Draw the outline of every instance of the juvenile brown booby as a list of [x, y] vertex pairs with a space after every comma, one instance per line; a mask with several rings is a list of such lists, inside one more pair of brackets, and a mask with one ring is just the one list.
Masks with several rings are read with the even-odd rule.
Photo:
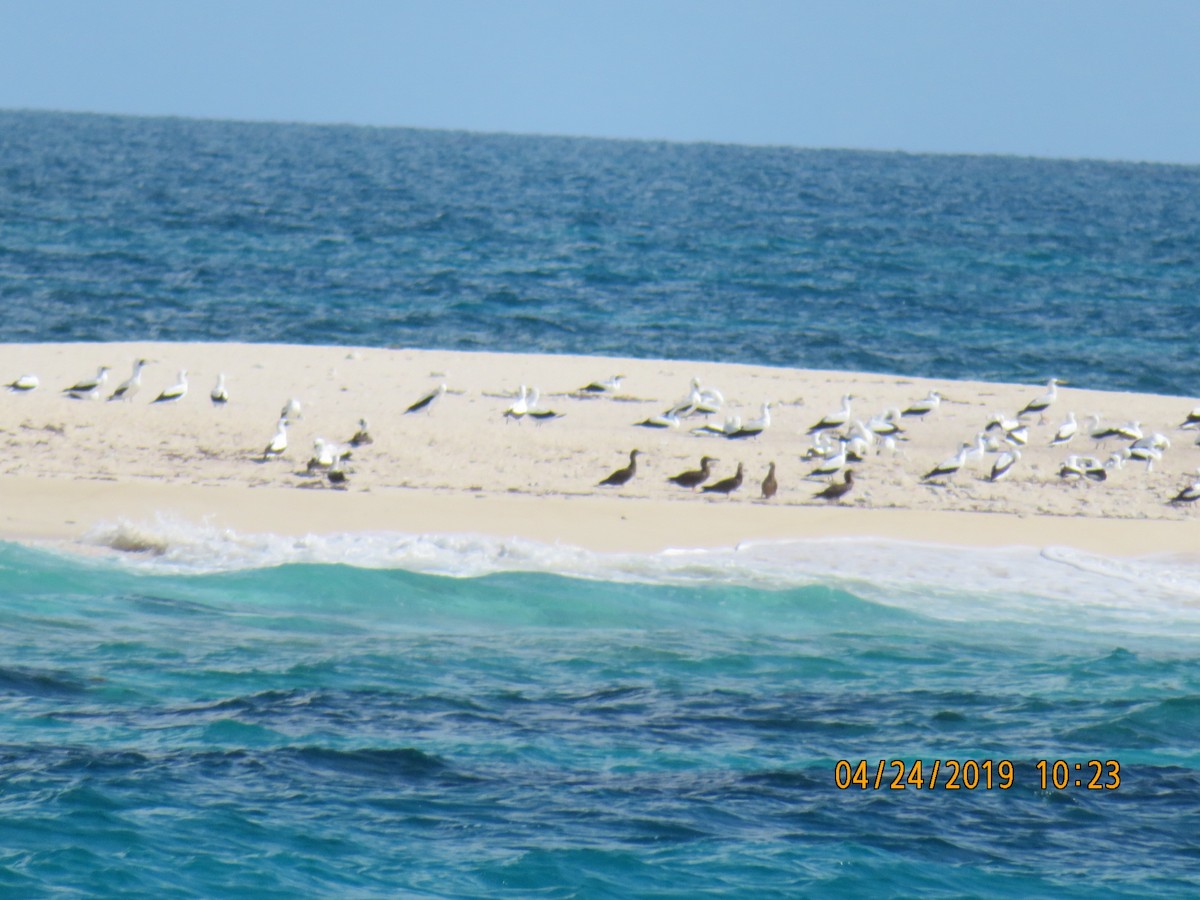
[[770, 461], [768, 472], [761, 485], [761, 499], [770, 499], [776, 495], [778, 485], [775, 473], [776, 465], [774, 461]]
[[829, 501], [838, 501], [852, 490], [854, 482], [852, 469], [846, 469], [843, 474], [843, 482], [839, 483], [832, 483], [820, 491], [813, 495], [815, 499], [823, 499]]
[[709, 479], [711, 473], [711, 464], [720, 460], [707, 456], [703, 456], [700, 461], [700, 468], [696, 470], [688, 470], [669, 478], [670, 482], [689, 489], [693, 489]]
[[743, 482], [743, 477], [744, 469], [743, 464], [739, 461], [736, 471], [734, 475], [710, 485], [706, 485], [701, 488], [703, 492], [723, 493], [730, 497], [732, 496], [732, 492], [740, 488]]
[[636, 472], [636, 460], [641, 451], [635, 449], [630, 451], [630, 460], [628, 465], [613, 472], [599, 483], [598, 486], [617, 486], [624, 485], [632, 479]]

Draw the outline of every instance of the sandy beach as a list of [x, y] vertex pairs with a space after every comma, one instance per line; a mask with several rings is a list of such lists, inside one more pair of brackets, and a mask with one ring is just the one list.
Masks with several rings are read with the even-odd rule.
[[[1078, 390], [1064, 385], [1043, 419], [1027, 416], [1028, 438], [1011, 473], [998, 482], [987, 479], [997, 454], [971, 460], [953, 477], [923, 483], [923, 476], [979, 434], [996, 412], [1009, 417], [1047, 390], [1045, 384], [991, 384], [697, 362], [282, 345], [129, 343], [7, 345], [2, 381], [36, 373], [37, 389], [0, 393], [0, 534], [12, 540], [74, 541], [115, 522], [148, 522], [164, 517], [244, 531], [296, 534], [354, 531], [467, 532], [567, 543], [602, 551], [727, 546], [747, 539], [864, 536], [964, 545], [1062, 545], [1115, 555], [1198, 552], [1200, 510], [1166, 502], [1198, 475], [1197, 431], [1179, 429], [1197, 399]], [[853, 396], [851, 422], [905, 407], [937, 389], [942, 405], [928, 416], [900, 418], [904, 433], [894, 450], [876, 446], [853, 468], [856, 487], [837, 503], [814, 497], [829, 481], [812, 478], [808, 428]], [[1106, 459], [1130, 441], [1094, 442], [1086, 434], [1086, 417], [1095, 414], [1108, 426], [1136, 420], [1145, 434], [1162, 433], [1171, 443], [1151, 470], [1135, 459], [1108, 470], [1104, 482], [1060, 478], [1062, 462], [1071, 452]], [[685, 399], [693, 377], [724, 395], [721, 411], [661, 430], [634, 426]], [[345, 444], [366, 418], [373, 443], [354, 449], [341, 487], [306, 469], [316, 439]], [[702, 455], [715, 456], [710, 484], [744, 466], [745, 482], [729, 496], [682, 489], [667, 478], [697, 466]], [[693, 433], [707, 422], [719, 429], [728, 418], [757, 419], [763, 402], [771, 402], [771, 424], [759, 436], [737, 439]], [[540, 389], [541, 407], [561, 415], [546, 421], [506, 417], [521, 384]], [[302, 409], [289, 425], [287, 452], [264, 460], [282, 408], [293, 397]], [[114, 370], [96, 398], [75, 399], [62, 392], [106, 364]], [[152, 359], [132, 400], [106, 400], [138, 358]], [[631, 449], [641, 450], [637, 473], [623, 486], [600, 486], [601, 479], [627, 464]], [[1081, 434], [1068, 446], [1048, 446], [1068, 411], [1076, 414]], [[599, 395], [579, 391], [586, 383], [623, 374], [620, 390]], [[406, 407], [444, 382], [448, 391], [422, 412], [405, 414]], [[153, 403], [187, 369], [188, 393], [177, 401]], [[769, 462], [775, 462], [779, 491], [768, 501], [759, 498]], [[225, 374], [230, 401], [216, 406], [208, 398], [220, 372]]]

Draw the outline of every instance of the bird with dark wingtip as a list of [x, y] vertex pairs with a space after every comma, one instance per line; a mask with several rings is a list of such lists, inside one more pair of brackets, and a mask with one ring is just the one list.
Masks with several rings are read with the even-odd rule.
[[734, 475], [710, 485], [706, 485], [702, 487], [702, 491], [708, 493], [722, 493], [731, 498], [733, 492], [740, 488], [743, 482], [744, 469], [743, 464], [739, 461], [736, 471]]
[[832, 483], [825, 488], [814, 495], [814, 499], [823, 499], [828, 501], [835, 502], [846, 496], [852, 489], [854, 485], [853, 474], [853, 470], [845, 469], [843, 476], [844, 480], [840, 483]]
[[628, 465], [613, 472], [599, 483], [598, 486], [620, 486], [625, 484], [631, 480], [636, 473], [636, 462], [637, 458], [640, 454], [639, 450], [635, 449], [630, 451], [630, 460]]
[[707, 456], [703, 456], [700, 461], [700, 469], [685, 471], [668, 479], [672, 483], [689, 489], [693, 489], [707, 481], [711, 475], [711, 464], [720, 460]]

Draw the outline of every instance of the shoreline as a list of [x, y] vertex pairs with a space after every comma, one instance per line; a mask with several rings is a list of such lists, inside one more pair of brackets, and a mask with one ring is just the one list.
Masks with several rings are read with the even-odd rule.
[[[733, 546], [743, 541], [846, 537], [913, 541], [954, 546], [1065, 546], [1117, 556], [1200, 552], [1200, 513], [1165, 503], [1200, 468], [1200, 449], [1178, 425], [1197, 402], [1184, 398], [1061, 389], [1044, 423], [1028, 418], [1029, 438], [1013, 476], [993, 483], [986, 477], [992, 456], [939, 485], [922, 483], [921, 475], [975, 435], [994, 411], [1012, 415], [1046, 386], [1010, 385], [699, 362], [287, 345], [129, 343], [7, 345], [3, 383], [34, 372], [42, 382], [34, 392], [0, 394], [0, 536], [13, 540], [78, 541], [100, 523], [145, 523], [163, 515], [245, 532], [292, 534], [353, 532], [476, 533], [618, 552]], [[893, 454], [876, 448], [856, 469], [856, 489], [837, 504], [813, 499], [827, 481], [808, 478], [806, 429], [851, 393], [860, 419], [915, 401], [936, 388], [946, 397], [939, 409], [922, 419], [901, 419], [907, 438]], [[1101, 414], [1108, 423], [1132, 418], [1169, 437], [1172, 445], [1152, 470], [1131, 461], [1102, 484], [1063, 483], [1056, 471], [1070, 449], [1047, 446], [1066, 411]], [[662, 431], [633, 427], [681, 398], [693, 376], [720, 387], [726, 406], [709, 423], [736, 414], [748, 421], [770, 400], [772, 425], [750, 441], [692, 435], [702, 418]], [[315, 438], [344, 442], [365, 417], [376, 441], [353, 452], [345, 491], [303, 471]], [[142, 391], [130, 402], [68, 399], [60, 390], [103, 364], [114, 368], [105, 395], [128, 376], [130, 363], [141, 356], [156, 361], [144, 370]], [[694, 467], [702, 454], [720, 458], [712, 478], [728, 478], [737, 462], [748, 472], [743, 488], [730, 498], [687, 492], [666, 477]], [[561, 416], [543, 423], [504, 418], [520, 384], [541, 387], [543, 403]], [[289, 448], [282, 458], [260, 461], [282, 407], [292, 396], [302, 399], [303, 413], [289, 428]], [[618, 488], [597, 485], [636, 448], [642, 450], [637, 476]], [[626, 376], [619, 393], [591, 397], [577, 389], [620, 372]], [[190, 392], [180, 401], [150, 403], [186, 367]], [[756, 499], [768, 461], [778, 464], [780, 491], [769, 502]], [[427, 411], [405, 415], [406, 406], [443, 381], [449, 388]], [[207, 396], [219, 373], [226, 373], [231, 401], [218, 407]], [[1073, 452], [1093, 454], [1090, 443], [1076, 441]]]
[[[772, 506], [762, 502], [726, 510], [726, 502], [713, 500], [692, 508], [674, 500], [651, 502], [627, 498], [503, 496], [401, 489], [386, 493], [361, 495], [351, 504], [332, 492], [257, 488], [247, 504], [244, 489], [236, 487], [97, 482], [65, 482], [50, 486], [32, 481], [5, 479], [0, 484], [6, 511], [0, 518], [0, 539], [21, 543], [79, 543], [97, 529], [125, 524], [144, 528], [162, 521], [202, 525], [246, 535], [267, 534], [291, 537], [367, 532], [413, 534], [480, 534], [577, 547], [597, 553], [659, 553], [670, 550], [728, 548], [743, 542], [840, 539], [894, 541], [962, 548], [1062, 546], [1117, 557], [1182, 554], [1200, 557], [1200, 524], [1165, 521], [1139, 521], [958, 511]], [[27, 509], [14, 515], [12, 505]]]

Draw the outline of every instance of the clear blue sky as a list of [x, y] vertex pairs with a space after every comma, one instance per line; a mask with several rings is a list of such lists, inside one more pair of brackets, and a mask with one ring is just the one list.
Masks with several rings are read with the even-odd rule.
[[512, 132], [945, 152], [989, 153], [1200, 163], [1200, 2], [1189, 0], [578, 0], [0, 0], [0, 107], [279, 121], [335, 122]]

